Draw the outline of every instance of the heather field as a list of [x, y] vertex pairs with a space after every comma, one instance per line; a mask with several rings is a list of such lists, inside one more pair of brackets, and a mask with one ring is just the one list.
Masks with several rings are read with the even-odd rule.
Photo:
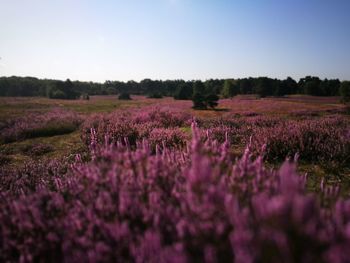
[[89, 100], [63, 100], [40, 98], [0, 98], [0, 262], [11, 262], [190, 262], [348, 262], [350, 255], [350, 111], [334, 97], [291, 96], [260, 99], [252, 95], [242, 95], [229, 99], [221, 99], [216, 110], [193, 110], [191, 101], [170, 98], [150, 99], [143, 96], [132, 96], [132, 100], [122, 101], [113, 96], [91, 96]]

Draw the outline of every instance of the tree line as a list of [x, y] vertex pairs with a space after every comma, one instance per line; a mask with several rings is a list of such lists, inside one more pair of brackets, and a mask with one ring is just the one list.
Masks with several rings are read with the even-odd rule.
[[281, 96], [293, 94], [302, 94], [318, 96], [338, 96], [344, 94], [349, 94], [349, 81], [342, 82], [338, 79], [321, 79], [318, 77], [308, 76], [301, 78], [298, 82], [290, 77], [282, 80], [265, 77], [233, 79], [211, 79], [204, 81], [196, 80], [192, 81], [176, 80], [157, 80], [145, 79], [139, 82], [133, 81], [124, 82], [118, 81], [106, 81], [103, 83], [76, 81], [72, 81], [68, 79], [66, 81], [46, 79], [40, 79], [32, 77], [0, 77], [0, 96], [40, 96], [61, 99], [76, 99], [82, 96], [91, 95], [133, 94], [146, 95], [152, 98], [160, 98], [163, 96], [171, 96], [177, 99], [193, 99], [194, 103], [198, 102], [198, 107], [212, 107], [214, 99], [218, 96], [226, 98], [229, 98], [239, 94], [256, 94], [262, 97], [271, 96]]

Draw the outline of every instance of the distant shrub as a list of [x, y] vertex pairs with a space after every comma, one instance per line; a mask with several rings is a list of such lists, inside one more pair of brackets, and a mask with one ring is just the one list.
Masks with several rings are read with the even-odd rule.
[[128, 93], [121, 93], [118, 97], [119, 100], [131, 100], [130, 94]]
[[193, 102], [193, 109], [202, 110], [208, 109], [209, 108], [213, 109], [218, 106], [218, 102], [219, 98], [217, 95], [213, 94], [204, 95], [200, 93], [195, 93], [193, 96], [192, 100]]
[[63, 91], [59, 90], [55, 90], [50, 94], [50, 98], [53, 99], [64, 99], [66, 98], [66, 94]]
[[81, 94], [83, 95], [80, 95], [80, 99], [83, 100], [89, 100], [90, 98], [89, 94], [85, 93]]

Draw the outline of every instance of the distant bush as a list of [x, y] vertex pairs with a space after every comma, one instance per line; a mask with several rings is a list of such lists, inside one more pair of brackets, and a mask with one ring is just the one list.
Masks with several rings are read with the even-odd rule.
[[82, 100], [89, 100], [90, 99], [89, 94], [85, 93], [81, 95], [80, 98]]
[[192, 100], [193, 102], [193, 108], [199, 110], [204, 110], [209, 108], [213, 109], [218, 106], [218, 102], [219, 98], [217, 95], [213, 94], [204, 95], [200, 93], [195, 93], [193, 96]]
[[128, 93], [121, 93], [118, 97], [119, 100], [131, 100], [130, 94]]
[[55, 91], [51, 91], [53, 92], [51, 93], [49, 98], [54, 99], [64, 99], [66, 98], [66, 94], [63, 91], [59, 90], [53, 90]]

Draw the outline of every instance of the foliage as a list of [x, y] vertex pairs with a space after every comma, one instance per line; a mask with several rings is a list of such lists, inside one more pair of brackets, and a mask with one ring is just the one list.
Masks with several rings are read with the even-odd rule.
[[350, 102], [350, 81], [344, 81], [341, 83], [340, 90], [340, 94], [343, 102], [348, 103], [346, 102]]
[[81, 94], [80, 99], [85, 100], [90, 100], [90, 96], [86, 93], [82, 93], [84, 94]]
[[130, 94], [128, 93], [121, 93], [118, 97], [119, 100], [131, 100]]
[[150, 98], [159, 99], [163, 98], [163, 95], [160, 93], [158, 93], [156, 92], [151, 94], [147, 97]]
[[188, 100], [192, 98], [192, 92], [193, 94], [192, 88], [191, 86], [185, 83], [181, 83], [176, 89], [175, 93], [174, 98], [178, 100]]
[[195, 81], [193, 85], [193, 95], [192, 99], [193, 103], [193, 108], [201, 110], [209, 108], [213, 108], [217, 106], [218, 104], [219, 97], [215, 94], [213, 90], [210, 89], [210, 87], [206, 86], [200, 81]]
[[[131, 81], [125, 82], [108, 80], [103, 83], [85, 82], [80, 81], [40, 79], [28, 77], [0, 77], [0, 96], [43, 96], [60, 99], [77, 99], [81, 94], [98, 95], [111, 95], [124, 93], [149, 95], [160, 94], [163, 96], [171, 96], [177, 99], [191, 99], [193, 94], [200, 93], [204, 96], [207, 94], [221, 94], [225, 97], [237, 94], [258, 94], [263, 97], [268, 96], [280, 96], [292, 94], [304, 94], [322, 96], [334, 96], [339, 95], [340, 81], [337, 79], [326, 79], [322, 80], [317, 77], [306, 76], [305, 78], [300, 79], [298, 83], [290, 77], [284, 80], [273, 79], [265, 77], [234, 79], [227, 80], [219, 79], [211, 79], [204, 81], [164, 80], [157, 80], [145, 79], [139, 82]], [[236, 83], [229, 88], [230, 82]]]
[[224, 85], [222, 91], [222, 96], [225, 98], [230, 98], [238, 94], [239, 94], [239, 87], [237, 82], [233, 80], [229, 79], [226, 79], [224, 83]]
[[68, 79], [64, 82], [60, 81], [56, 81], [52, 83], [49, 86], [47, 92], [49, 98], [56, 99], [76, 99], [79, 97], [79, 93], [74, 90], [73, 88], [74, 86], [72, 82]]
[[196, 109], [205, 109], [207, 108], [205, 102], [205, 97], [200, 93], [195, 93], [193, 96], [192, 100], [193, 104], [193, 108]]
[[209, 108], [214, 109], [218, 104], [219, 97], [218, 96], [214, 94], [210, 94], [203, 96], [203, 95], [199, 93], [195, 93], [192, 99], [193, 103], [193, 108], [196, 109], [203, 110]]

